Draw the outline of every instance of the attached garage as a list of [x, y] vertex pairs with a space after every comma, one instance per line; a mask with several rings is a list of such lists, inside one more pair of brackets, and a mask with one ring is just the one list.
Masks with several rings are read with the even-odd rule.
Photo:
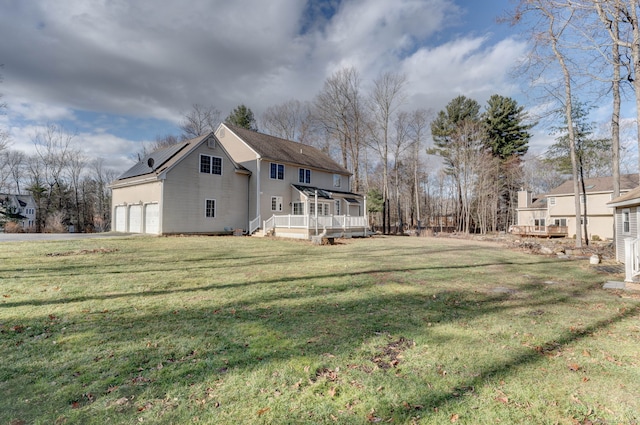
[[115, 209], [115, 215], [114, 213], [115, 221], [115, 231], [120, 232], [126, 232], [126, 206], [116, 206]]
[[142, 233], [142, 205], [131, 205], [129, 208], [129, 215], [128, 219], [129, 227], [128, 231], [132, 233]]
[[159, 219], [159, 203], [152, 203], [144, 205], [144, 233], [149, 234], [160, 234]]

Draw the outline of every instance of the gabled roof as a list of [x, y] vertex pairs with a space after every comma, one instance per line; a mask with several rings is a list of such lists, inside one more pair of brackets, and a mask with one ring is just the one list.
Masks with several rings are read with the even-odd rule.
[[613, 207], [618, 207], [629, 206], [633, 205], [640, 204], [640, 185], [634, 189], [618, 197], [607, 203], [608, 206]]
[[[224, 150], [224, 149], [213, 133], [209, 134], [197, 137], [153, 152], [147, 155], [132, 167], [117, 178], [113, 184], [121, 183], [126, 180], [135, 180], [144, 176], [158, 176], [172, 167], [180, 161], [200, 145], [213, 138], [217, 144]], [[237, 171], [251, 174], [246, 168], [238, 164], [227, 154], [227, 156], [231, 161]]]
[[[585, 179], [585, 188], [587, 193], [608, 192], [613, 192], [613, 177], [609, 176], [610, 177], [601, 177]], [[639, 185], [638, 174], [620, 175], [620, 190], [630, 190]], [[573, 180], [568, 180], [559, 186], [551, 190], [546, 196], [573, 195]]]
[[352, 173], [332, 159], [328, 155], [316, 148], [311, 146], [249, 130], [226, 123], [221, 124], [237, 135], [241, 139], [262, 158], [268, 160], [296, 165], [344, 175], [352, 175]]
[[151, 173], [160, 168], [173, 157], [182, 150], [189, 145], [191, 141], [187, 141], [155, 151], [147, 155], [132, 167], [117, 178], [119, 180], [139, 176]]

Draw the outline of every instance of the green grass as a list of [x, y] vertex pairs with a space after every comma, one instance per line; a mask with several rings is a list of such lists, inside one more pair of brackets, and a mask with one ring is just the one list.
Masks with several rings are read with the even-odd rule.
[[429, 238], [379, 238], [352, 240], [332, 246], [315, 246], [297, 241], [228, 237], [152, 238], [140, 237], [66, 242], [0, 243], [0, 424], [130, 424], [134, 423], [275, 424], [457, 423], [462, 424], [632, 424], [640, 422], [640, 298], [601, 289], [608, 277], [592, 269], [586, 260], [569, 261], [511, 251], [489, 243]]

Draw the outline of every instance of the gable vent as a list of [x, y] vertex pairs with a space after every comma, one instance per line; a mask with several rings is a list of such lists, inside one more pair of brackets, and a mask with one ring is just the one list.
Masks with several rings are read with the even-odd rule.
[[211, 149], [215, 149], [216, 147], [216, 140], [213, 138], [209, 138], [207, 141], [207, 147]]

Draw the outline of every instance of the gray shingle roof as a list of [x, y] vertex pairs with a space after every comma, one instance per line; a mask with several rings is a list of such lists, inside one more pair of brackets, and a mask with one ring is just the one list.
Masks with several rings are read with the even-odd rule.
[[344, 175], [351, 175], [352, 173], [332, 159], [325, 153], [314, 147], [253, 131], [225, 123], [224, 125], [239, 137], [264, 159], [292, 164]]
[[[613, 191], [613, 178], [609, 176], [610, 177], [602, 177], [585, 179], [586, 193], [605, 192]], [[639, 181], [638, 178], [638, 174], [620, 175], [620, 190], [630, 190], [638, 186]], [[545, 195], [547, 196], [562, 195], [573, 195], [573, 180], [568, 180]]]

